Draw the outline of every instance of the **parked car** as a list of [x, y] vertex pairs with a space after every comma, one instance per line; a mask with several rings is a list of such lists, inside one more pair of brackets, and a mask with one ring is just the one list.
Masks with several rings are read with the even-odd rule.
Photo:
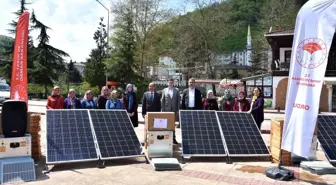
[[8, 84], [4, 83], [0, 83], [0, 105], [2, 106], [4, 102], [5, 101], [10, 99], [10, 86]]

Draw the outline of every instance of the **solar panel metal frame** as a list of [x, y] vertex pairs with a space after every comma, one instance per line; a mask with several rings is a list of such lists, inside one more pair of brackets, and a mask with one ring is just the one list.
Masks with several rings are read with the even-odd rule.
[[223, 144], [224, 150], [225, 150], [225, 154], [184, 154], [183, 151], [183, 139], [182, 134], [183, 124], [181, 122], [181, 112], [193, 111], [194, 112], [206, 112], [204, 111], [211, 112], [215, 112], [216, 116], [217, 123], [219, 127], [220, 128], [219, 122], [218, 119], [216, 112], [217, 111], [211, 110], [179, 110], [179, 120], [181, 132], [181, 153], [183, 157], [216, 157], [228, 157], [228, 154], [226, 149], [226, 145], [225, 143], [223, 134], [219, 128], [219, 130]]
[[[100, 154], [99, 148], [97, 148], [97, 146], [95, 138], [95, 133], [93, 128], [92, 130], [93, 124], [92, 126], [92, 122], [90, 118], [89, 109], [53, 109], [51, 110], [46, 110], [45, 120], [46, 126], [46, 162], [47, 165], [60, 164], [68, 163], [85, 162], [94, 161], [98, 161], [100, 158], [99, 154]], [[47, 140], [48, 131], [47, 126], [48, 128], [47, 118], [48, 112], [57, 111], [74, 111], [76, 112], [83, 111], [86, 110], [88, 114], [89, 118], [90, 124], [91, 133], [93, 137], [93, 141], [95, 144], [95, 148], [97, 157], [95, 158], [79, 160], [60, 161], [53, 162], [49, 162], [48, 159], [48, 138]]]
[[[326, 157], [330, 163], [334, 163], [336, 162], [336, 158], [335, 160], [331, 160], [329, 156], [325, 150], [323, 146], [319, 140], [322, 149], [325, 154]], [[315, 124], [319, 124], [319, 118], [318, 120], [319, 116], [326, 116], [324, 117], [328, 116], [332, 116], [336, 117], [336, 115], [325, 114], [321, 115], [323, 114], [318, 114], [317, 121], [317, 123]], [[320, 135], [318, 132], [317, 138], [319, 141], [318, 137], [319, 138], [318, 136]], [[318, 126], [317, 128], [318, 130], [320, 126], [318, 125], [317, 125]]]
[[[137, 157], [144, 157], [145, 155], [143, 147], [139, 139], [138, 139], [140, 146], [140, 147], [142, 151], [140, 155], [123, 156], [111, 157], [102, 157], [100, 150], [98, 141], [95, 132], [94, 137], [94, 138], [97, 144], [97, 146], [99, 153], [99, 157], [101, 160], [118, 159], [130, 158]], [[123, 109], [118, 109], [110, 110], [112, 109], [107, 110], [99, 109], [89, 109], [88, 111], [89, 113], [90, 121], [92, 125], [92, 129], [95, 131], [93, 124], [91, 115], [91, 111], [122, 111], [126, 113], [126, 115], [127, 115], [127, 111]], [[129, 116], [127, 116], [130, 123], [133, 129], [135, 134], [136, 134], [134, 127]]]
[[223, 139], [225, 144], [226, 152], [227, 153], [229, 157], [244, 157], [248, 156], [253, 157], [266, 157], [271, 156], [269, 149], [267, 146], [265, 141], [258, 127], [252, 115], [251, 116], [255, 126], [260, 134], [269, 154], [230, 154], [230, 153], [227, 147], [226, 142], [223, 131], [218, 115], [218, 113], [223, 112], [234, 113], [247, 114], [249, 114], [245, 112], [231, 111], [216, 111], [216, 115], [220, 129], [221, 134], [223, 135]]

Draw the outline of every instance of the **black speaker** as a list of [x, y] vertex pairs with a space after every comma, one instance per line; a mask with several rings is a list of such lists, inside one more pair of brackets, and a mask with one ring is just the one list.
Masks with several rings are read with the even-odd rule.
[[15, 100], [9, 100], [5, 101], [2, 107], [2, 114], [1, 118], [2, 122], [2, 127], [3, 133], [5, 137], [20, 137], [24, 136], [26, 131], [27, 125], [27, 105], [25, 101]]

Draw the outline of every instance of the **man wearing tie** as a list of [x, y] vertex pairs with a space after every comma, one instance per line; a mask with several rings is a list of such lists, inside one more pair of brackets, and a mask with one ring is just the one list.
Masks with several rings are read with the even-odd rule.
[[161, 100], [160, 96], [157, 92], [153, 91], [155, 90], [154, 83], [150, 83], [149, 86], [149, 91], [145, 92], [143, 96], [142, 105], [142, 114], [144, 118], [146, 114], [148, 113], [146, 112], [161, 112]]
[[194, 78], [190, 78], [188, 84], [189, 82], [189, 88], [184, 90], [183, 93], [182, 98], [181, 109], [184, 110], [201, 110], [203, 109], [201, 92], [197, 89], [194, 87], [196, 86]]
[[[168, 82], [168, 88], [163, 89], [162, 94], [161, 100], [161, 104], [162, 112], [174, 112], [175, 114], [175, 121], [178, 120], [179, 116], [180, 97], [179, 92], [177, 88], [174, 88], [174, 80], [172, 79], [171, 78]], [[173, 142], [174, 144], [178, 144], [177, 140], [176, 142], [176, 136], [174, 131], [174, 135]]]

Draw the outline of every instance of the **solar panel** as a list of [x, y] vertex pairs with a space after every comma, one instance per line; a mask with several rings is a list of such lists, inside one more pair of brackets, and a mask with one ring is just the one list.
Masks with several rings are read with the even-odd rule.
[[29, 156], [25, 156], [27, 157], [15, 157], [0, 159], [0, 174], [1, 184], [10, 183], [20, 182], [24, 182], [36, 180], [35, 167], [34, 160]]
[[222, 134], [221, 135], [215, 111], [209, 111], [203, 110], [205, 111], [187, 110], [180, 110], [180, 117], [182, 140], [182, 153], [185, 157], [186, 155], [193, 156], [227, 156], [225, 151]]
[[88, 110], [46, 110], [46, 125], [47, 129], [46, 133], [47, 137], [47, 164], [65, 163], [69, 162], [84, 161], [89, 161], [98, 160], [98, 155], [96, 150], [88, 112]]
[[321, 145], [321, 146], [330, 162], [336, 162], [336, 116], [334, 115], [318, 115], [318, 133], [317, 137]]
[[90, 114], [96, 137], [101, 155], [101, 159], [106, 159], [127, 157], [136, 156], [144, 156], [142, 153], [142, 147], [140, 142], [136, 134], [133, 126], [125, 110], [90, 110]]
[[227, 152], [229, 156], [259, 156], [270, 155], [269, 151], [255, 122], [252, 115], [246, 113], [240, 112], [228, 112], [221, 111], [217, 112], [216, 111], [218, 118], [224, 137], [224, 139], [227, 148]]

